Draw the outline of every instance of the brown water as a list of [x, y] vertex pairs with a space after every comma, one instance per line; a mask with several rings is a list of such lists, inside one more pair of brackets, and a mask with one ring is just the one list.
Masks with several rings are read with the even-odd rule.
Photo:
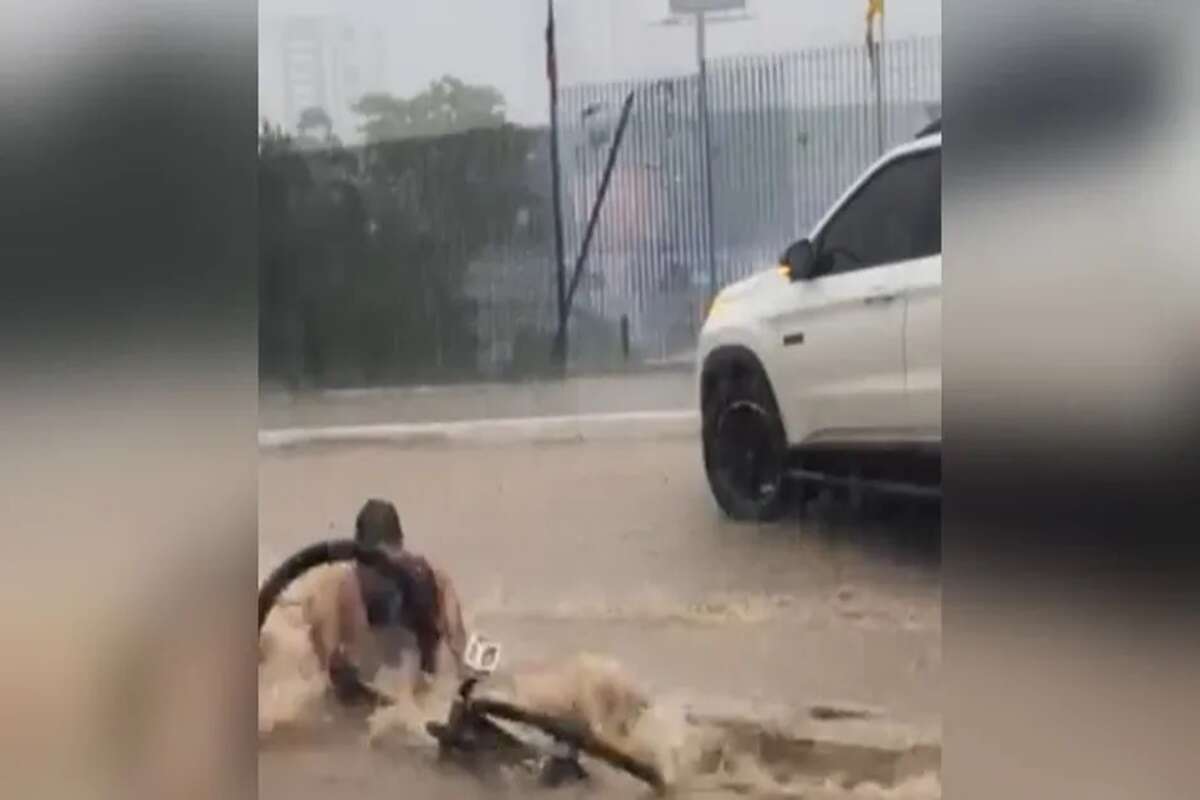
[[[531, 447], [320, 450], [264, 455], [260, 469], [260, 574], [305, 542], [348, 531], [355, 510], [366, 496], [390, 497], [399, 507], [410, 545], [452, 573], [467, 607], [468, 625], [504, 642], [508, 688], [530, 705], [571, 705], [596, 726], [605, 723], [603, 706], [587, 699], [617, 687], [649, 698], [650, 710], [623, 720], [631, 733], [626, 745], [655, 759], [686, 796], [938, 797], [939, 730], [940, 614], [936, 520], [918, 519], [900, 526], [824, 518], [757, 527], [731, 524], [718, 516], [704, 486], [697, 447], [684, 441]], [[518, 775], [495, 786], [438, 766], [423, 721], [443, 715], [451, 686], [420, 705], [407, 702], [367, 720], [349, 720], [328, 705], [295, 612], [284, 608], [268, 623], [267, 659], [260, 670], [260, 792], [263, 797], [419, 797], [525, 796], [533, 788]], [[646, 790], [630, 778], [600, 770], [589, 786], [559, 791], [593, 797], [637, 797]], [[811, 708], [820, 705], [870, 710], [868, 720], [813, 721]], [[402, 696], [405, 683], [398, 674], [389, 688]]]

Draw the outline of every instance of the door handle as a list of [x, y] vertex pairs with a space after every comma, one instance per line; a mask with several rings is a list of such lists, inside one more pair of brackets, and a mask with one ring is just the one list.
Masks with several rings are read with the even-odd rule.
[[890, 303], [898, 298], [898, 293], [892, 292], [885, 292], [867, 296], [863, 302], [868, 305], [877, 305]]

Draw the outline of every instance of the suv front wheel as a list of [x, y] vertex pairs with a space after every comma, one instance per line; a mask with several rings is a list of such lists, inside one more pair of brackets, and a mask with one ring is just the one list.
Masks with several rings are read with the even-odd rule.
[[787, 461], [786, 436], [772, 392], [759, 369], [725, 369], [714, 377], [703, 406], [702, 434], [705, 469], [712, 492], [720, 508], [733, 519], [748, 521], [767, 521], [780, 518], [786, 506], [786, 486], [785, 473]]

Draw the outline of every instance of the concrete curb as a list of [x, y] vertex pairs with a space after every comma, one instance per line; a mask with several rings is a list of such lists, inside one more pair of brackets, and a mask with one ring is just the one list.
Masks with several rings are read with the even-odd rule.
[[509, 418], [423, 423], [411, 423], [262, 430], [258, 432], [259, 449], [285, 449], [316, 445], [385, 445], [399, 447], [461, 446], [601, 441], [694, 438], [699, 436], [699, 414], [691, 410], [675, 410], [522, 418]]
[[[892, 720], [875, 710], [822, 706], [808, 708], [807, 713], [783, 718], [760, 717], [742, 714], [689, 713], [689, 722], [720, 734], [712, 746], [723, 756], [739, 753], [753, 754], [759, 762], [771, 769], [810, 778], [817, 782], [832, 778], [851, 778], [853, 783], [868, 781], [888, 788], [932, 774], [940, 776], [942, 751], [940, 731], [920, 731], [915, 727]], [[829, 711], [845, 711], [843, 718], [829, 718]]]

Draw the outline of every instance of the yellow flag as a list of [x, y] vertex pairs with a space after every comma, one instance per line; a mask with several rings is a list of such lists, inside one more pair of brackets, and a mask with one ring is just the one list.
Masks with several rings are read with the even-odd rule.
[[868, 0], [866, 16], [866, 21], [869, 28], [875, 17], [883, 15], [884, 11], [884, 5], [883, 0]]
[[866, 21], [866, 41], [868, 50], [873, 58], [873, 52], [875, 44], [874, 39], [874, 20], [877, 16], [881, 17], [884, 13], [884, 4], [883, 0], [868, 0], [867, 4]]

